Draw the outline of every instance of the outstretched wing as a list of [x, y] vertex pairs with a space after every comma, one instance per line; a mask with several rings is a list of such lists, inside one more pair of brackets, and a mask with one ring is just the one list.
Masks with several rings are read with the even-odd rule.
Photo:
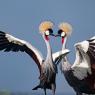
[[64, 50], [56, 52], [52, 54], [54, 64], [55, 63], [56, 64], [60, 63], [60, 62], [64, 56], [70, 52], [68, 49], [64, 49]]
[[7, 34], [4, 32], [0, 31], [0, 50], [3, 50], [5, 52], [13, 51], [14, 52], [19, 52], [17, 51], [25, 52], [33, 58], [33, 59], [37, 65], [40, 71], [41, 68], [41, 66], [43, 59], [43, 58], [39, 51], [35, 48], [29, 43], [23, 40], [21, 40], [11, 35]]
[[84, 79], [88, 78], [90, 82], [91, 81], [94, 81], [90, 78], [94, 77], [95, 80], [95, 37], [92, 37], [91, 39], [80, 42], [75, 45], [76, 47], [76, 58], [75, 62], [72, 67], [73, 71], [74, 69], [74, 74], [77, 78], [81, 80]]

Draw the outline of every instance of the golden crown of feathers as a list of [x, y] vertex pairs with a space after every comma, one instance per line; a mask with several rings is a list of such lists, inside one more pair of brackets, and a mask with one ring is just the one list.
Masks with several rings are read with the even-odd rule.
[[40, 32], [44, 32], [48, 29], [51, 29], [53, 27], [53, 23], [50, 21], [46, 21], [42, 22], [39, 26], [39, 30]]
[[64, 32], [69, 36], [72, 32], [72, 28], [71, 24], [70, 24], [66, 22], [62, 23], [60, 23], [58, 27], [60, 28], [58, 29], [60, 29]]

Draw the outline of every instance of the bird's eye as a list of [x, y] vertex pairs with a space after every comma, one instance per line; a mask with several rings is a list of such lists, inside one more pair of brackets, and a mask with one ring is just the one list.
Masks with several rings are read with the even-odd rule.
[[48, 29], [47, 31], [46, 29], [45, 34], [46, 35], [48, 36], [50, 34]]
[[61, 37], [65, 37], [66, 33], [65, 35], [65, 32], [62, 32], [61, 35]]

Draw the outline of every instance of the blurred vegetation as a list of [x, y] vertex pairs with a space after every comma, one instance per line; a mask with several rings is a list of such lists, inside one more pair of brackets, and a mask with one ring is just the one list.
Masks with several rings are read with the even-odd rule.
[[0, 91], [0, 95], [11, 95], [9, 91]]
[[[33, 92], [12, 92], [4, 90], [0, 90], [0, 95], [43, 95], [40, 91], [39, 93]], [[51, 95], [50, 93], [49, 95]]]
[[29, 92], [10, 92], [5, 90], [1, 90], [0, 93], [0, 95], [39, 95], [41, 94], [37, 94]]

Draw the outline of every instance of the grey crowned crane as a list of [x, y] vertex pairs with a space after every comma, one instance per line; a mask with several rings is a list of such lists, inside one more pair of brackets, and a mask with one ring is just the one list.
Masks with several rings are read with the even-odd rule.
[[49, 35], [55, 36], [53, 34], [52, 26], [53, 28], [53, 23], [49, 21], [45, 21], [41, 23], [39, 27], [40, 32], [46, 44], [47, 50], [47, 55], [46, 59], [44, 59], [41, 53], [31, 44], [26, 41], [19, 39], [13, 36], [2, 31], [0, 31], [0, 50], [3, 50], [5, 52], [13, 51], [14, 52], [19, 52], [17, 51], [25, 52], [34, 60], [38, 67], [40, 73], [40, 77], [39, 78], [40, 82], [39, 85], [38, 85], [34, 88], [32, 89], [34, 90], [38, 90], [36, 89], [40, 88], [44, 89], [45, 95], [46, 95], [46, 89], [51, 89], [53, 93], [53, 95], [55, 95], [56, 83], [56, 81], [54, 80], [56, 80], [57, 66], [55, 63], [57, 63], [57, 60], [63, 55], [68, 53], [70, 51], [66, 50], [61, 52], [62, 51], [57, 52], [53, 54], [52, 55], [52, 51], [49, 43]]
[[[76, 94], [77, 95], [82, 95], [86, 94], [87, 95], [92, 94], [90, 95], [94, 94], [95, 95], [95, 36], [93, 37], [88, 40], [83, 41], [75, 44], [76, 54], [76, 58], [74, 63], [72, 66], [69, 62], [67, 56], [63, 57], [63, 60], [61, 64], [61, 70], [63, 73], [65, 77], [65, 78], [70, 86], [75, 90]], [[61, 23], [59, 26], [59, 28], [57, 36], [60, 36], [62, 40], [62, 49], [63, 51], [66, 47], [66, 42], [69, 35], [71, 34], [72, 30], [72, 26], [68, 23]]]

